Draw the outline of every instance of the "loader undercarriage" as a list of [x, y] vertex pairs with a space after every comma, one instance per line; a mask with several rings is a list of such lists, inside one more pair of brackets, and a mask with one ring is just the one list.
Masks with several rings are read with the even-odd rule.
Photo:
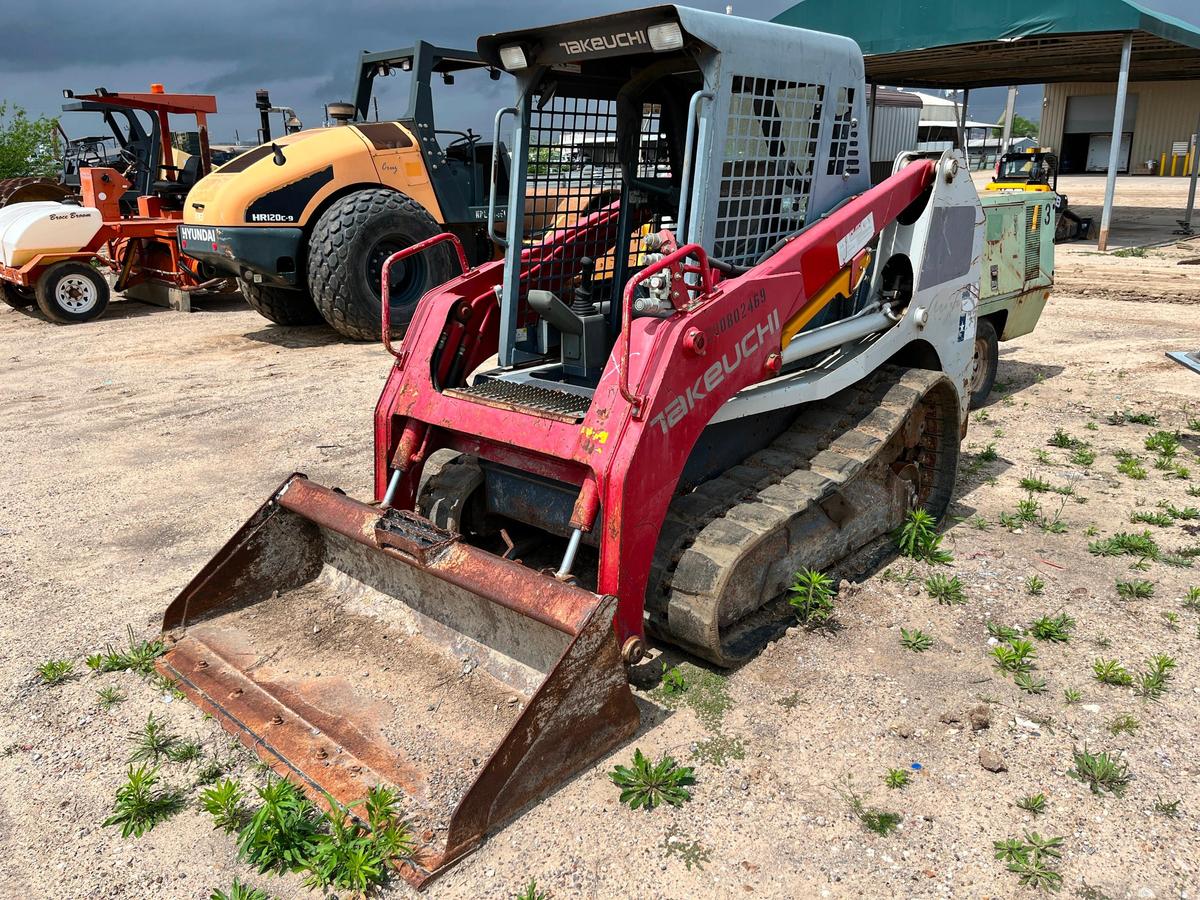
[[[718, 664], [729, 667], [752, 655], [794, 618], [782, 597], [799, 568], [825, 569], [898, 526], [909, 509], [920, 506], [940, 518], [949, 503], [958, 459], [958, 399], [950, 382], [938, 372], [885, 367], [861, 383], [799, 411], [790, 427], [763, 447], [675, 498], [665, 519], [656, 550], [646, 597], [646, 626], [652, 634]], [[502, 524], [488, 519], [487, 479], [478, 459], [461, 454], [430, 473], [419, 496], [418, 510], [439, 525], [467, 535], [492, 551], [503, 550], [497, 536]], [[510, 543], [522, 524], [536, 528], [545, 522], [547, 504], [539, 505], [526, 522], [512, 521], [523, 509], [507, 503], [504, 539]], [[576, 571], [577, 581], [589, 589], [595, 589], [594, 554], [587, 554]], [[562, 548], [555, 542], [545, 557], [524, 558], [526, 565], [547, 565]], [[545, 547], [547, 533], [523, 544]]]

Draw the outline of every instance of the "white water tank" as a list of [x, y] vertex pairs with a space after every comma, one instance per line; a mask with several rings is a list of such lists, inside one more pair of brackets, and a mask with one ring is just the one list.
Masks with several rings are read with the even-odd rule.
[[0, 208], [0, 264], [13, 267], [20, 267], [39, 254], [54, 252], [77, 252], [88, 244], [101, 228], [103, 221], [101, 212], [97, 209], [50, 201], [37, 201], [14, 204]]

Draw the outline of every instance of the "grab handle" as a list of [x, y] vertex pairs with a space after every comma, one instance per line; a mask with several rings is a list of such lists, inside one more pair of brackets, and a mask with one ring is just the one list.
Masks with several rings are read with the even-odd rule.
[[449, 241], [454, 244], [461, 270], [459, 274], [465, 274], [470, 268], [464, 247], [456, 235], [449, 232], [444, 232], [391, 254], [385, 261], [382, 268], [381, 302], [382, 324], [382, 341], [388, 352], [398, 359], [401, 355], [391, 344], [390, 328], [391, 324], [390, 307], [390, 271], [393, 264], [424, 251], [440, 243]]

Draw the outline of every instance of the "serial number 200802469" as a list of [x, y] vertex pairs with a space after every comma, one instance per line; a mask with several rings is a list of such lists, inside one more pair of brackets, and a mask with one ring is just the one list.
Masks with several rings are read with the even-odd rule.
[[765, 289], [761, 289], [720, 319], [716, 327], [716, 333], [720, 334], [737, 324], [765, 302], [766, 298]]

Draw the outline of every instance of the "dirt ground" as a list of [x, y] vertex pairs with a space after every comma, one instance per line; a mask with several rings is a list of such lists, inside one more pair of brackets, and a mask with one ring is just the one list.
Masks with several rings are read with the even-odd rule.
[[[963, 605], [938, 605], [922, 588], [928, 566], [864, 553], [839, 569], [838, 630], [794, 630], [725, 680], [707, 675], [678, 702], [664, 706], [644, 691], [644, 724], [634, 740], [527, 812], [430, 887], [432, 898], [511, 897], [532, 877], [553, 897], [1031, 896], [993, 855], [993, 842], [1032, 831], [1063, 838], [1060, 870], [1066, 897], [1200, 897], [1200, 611], [1182, 606], [1188, 588], [1200, 584], [1200, 556], [1190, 568], [1089, 554], [1088, 544], [1122, 531], [1151, 530], [1166, 555], [1200, 547], [1200, 520], [1134, 526], [1131, 513], [1200, 507], [1200, 406], [1200, 379], [1163, 357], [1164, 350], [1200, 347], [1199, 271], [1181, 263], [1200, 254], [1195, 241], [1133, 258], [1099, 256], [1080, 246], [1061, 251], [1062, 283], [1035, 334], [1001, 346], [1000, 386], [987, 409], [973, 413], [946, 545], [967, 597]], [[343, 343], [325, 329], [278, 329], [235, 303], [183, 315], [118, 301], [98, 323], [65, 329], [7, 308], [0, 310], [0, 486], [0, 895], [10, 897], [206, 898], [237, 875], [281, 898], [312, 897], [297, 877], [260, 876], [237, 860], [236, 847], [195, 805], [195, 767], [165, 763], [166, 782], [192, 791], [186, 808], [139, 839], [101, 826], [125, 773], [130, 734], [154, 711], [249, 785], [263, 777], [211, 720], [131, 674], [92, 674], [83, 658], [126, 635], [154, 636], [166, 604], [285, 476], [297, 470], [363, 498], [370, 495], [371, 413], [389, 363], [380, 347]], [[637, 747], [697, 767], [692, 803], [645, 813], [622, 808], [606, 773]], [[1015, 627], [1063, 611], [1076, 621], [1068, 643], [1037, 642], [1036, 678], [1048, 683], [1044, 694], [1026, 694], [991, 664], [987, 622]], [[1092, 660], [1113, 657], [1135, 671], [1159, 652], [1178, 661], [1168, 692], [1156, 703], [1093, 680]], [[1123, 796], [1096, 796], [1069, 775], [1073, 749], [1122, 753], [1134, 778]], [[1183, 433], [1176, 460], [1191, 478], [1168, 478], [1142, 442], [1159, 428]], [[889, 837], [866, 832], [849, 807], [850, 790], [867, 806], [904, 816]], [[1037, 492], [1035, 522], [1001, 525], [1028, 496], [1019, 481], [1031, 476], [1073, 493]], [[78, 677], [51, 688], [34, 671], [53, 657], [73, 659]], [[1094, 463], [1047, 443], [1058, 428], [1091, 446]], [[1147, 477], [1137, 481], [1115, 471], [1119, 449], [1141, 456]], [[1145, 579], [1155, 586], [1150, 599], [1121, 600], [1115, 582]], [[900, 627], [928, 632], [933, 646], [921, 654], [901, 648]], [[1108, 420], [1117, 411], [1156, 415], [1159, 427]], [[113, 685], [128, 699], [102, 712], [95, 692]], [[890, 767], [912, 773], [907, 788], [889, 790], [882, 779]], [[1035, 818], [1014, 802], [1044, 792], [1045, 812]], [[1133, 732], [1109, 728], [1123, 714], [1138, 720]], [[1033, 574], [1046, 582], [1040, 597], [1025, 588]], [[1178, 799], [1178, 818], [1162, 812]], [[388, 896], [412, 895], [401, 883]]]

